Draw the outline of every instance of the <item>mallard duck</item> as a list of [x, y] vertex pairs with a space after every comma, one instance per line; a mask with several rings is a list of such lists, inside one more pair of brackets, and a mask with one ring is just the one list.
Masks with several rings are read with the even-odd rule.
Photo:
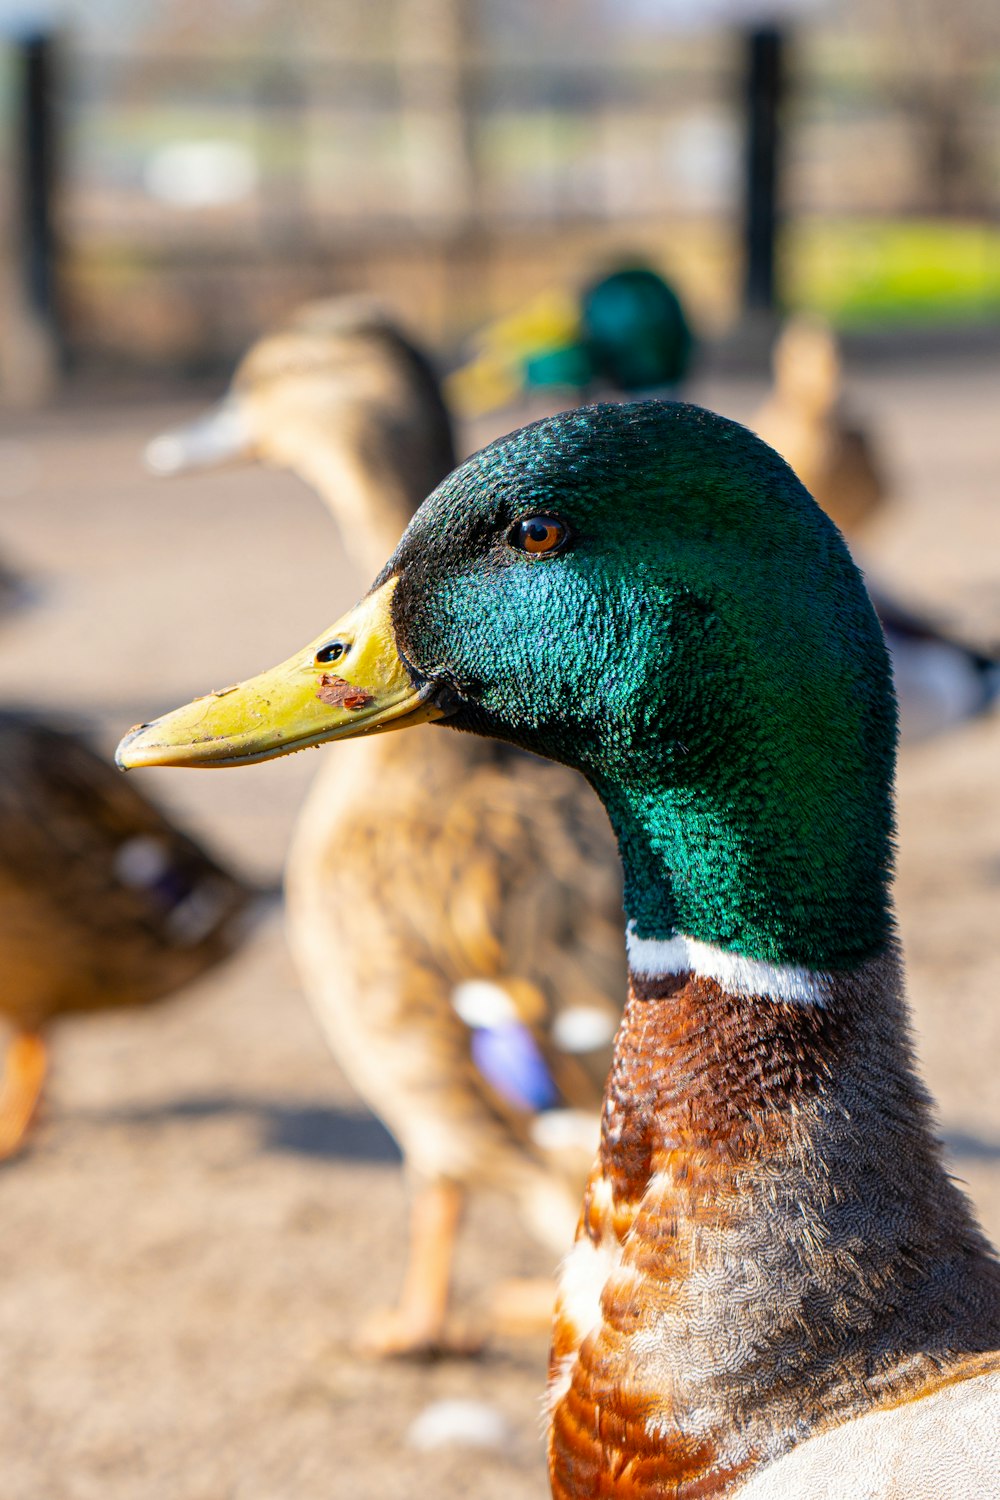
[[772, 357], [774, 387], [748, 424], [786, 459], [810, 493], [850, 540], [886, 504], [888, 495], [883, 462], [876, 450], [870, 431], [845, 407], [842, 363], [838, 340], [829, 324], [816, 316], [801, 314], [787, 320], [775, 344]]
[[209, 856], [88, 745], [80, 734], [24, 711], [0, 710], [0, 946], [5, 976], [0, 1011], [13, 1028], [0, 1089], [0, 1161], [16, 1153], [36, 1112], [47, 1069], [47, 1035], [52, 1022], [63, 1016], [100, 1009], [144, 1005], [170, 994], [235, 951], [245, 931], [252, 890]]
[[[895, 714], [888, 653], [861, 579], [838, 532], [776, 453], [738, 424], [691, 406], [658, 402], [584, 408], [527, 426], [472, 456], [427, 499], [362, 602], [280, 667], [131, 731], [118, 750], [122, 766], [242, 764], [309, 745], [427, 722], [501, 739], [578, 767], [601, 797], [617, 835], [624, 868], [630, 986], [603, 1109], [602, 1140], [586, 1191], [576, 1241], [562, 1268], [551, 1358], [548, 1447], [553, 1496], [657, 1500], [684, 1495], [886, 1500], [1000, 1496], [1000, 1264], [945, 1166], [911, 1050], [891, 899]], [[342, 688], [330, 693], [331, 653]]]
[[[840, 348], [832, 328], [818, 317], [802, 315], [789, 319], [774, 348], [774, 388], [749, 425], [788, 461], [802, 482], [853, 545], [873, 517], [884, 507], [888, 494], [883, 465], [869, 431], [845, 406]], [[990, 709], [1000, 694], [1000, 665], [991, 654], [957, 640], [933, 620], [923, 618], [890, 597], [880, 584], [868, 583], [892, 659], [903, 740], [916, 741]]]
[[[367, 1323], [359, 1340], [373, 1354], [411, 1354], [474, 1347], [480, 1335], [449, 1313], [451, 1270], [463, 1199], [482, 1187], [499, 1187], [520, 1202], [530, 1225], [556, 1253], [566, 1246], [599, 1129], [599, 1107], [625, 982], [620, 880], [613, 839], [602, 813], [578, 776], [503, 745], [425, 732], [410, 739], [382, 739], [357, 748], [350, 793], [345, 798], [342, 766], [324, 765], [304, 808], [287, 858], [287, 932], [305, 992], [346, 1075], [399, 1142], [413, 1188], [408, 1260], [400, 1302]], [[455, 464], [450, 420], [432, 367], [378, 307], [344, 300], [304, 309], [290, 327], [255, 344], [242, 362], [223, 405], [190, 427], [155, 440], [149, 451], [151, 466], [165, 473], [213, 458], [251, 456], [295, 471], [319, 490], [355, 559], [369, 572], [392, 549], [421, 499]], [[531, 1325], [533, 1304], [548, 1323], [554, 1291], [509, 1284], [495, 1291], [494, 1322]], [[330, 652], [328, 694], [340, 693], [336, 652]]]
[[539, 389], [571, 393], [676, 394], [688, 371], [695, 342], [680, 299], [673, 287], [648, 265], [627, 265], [589, 281], [578, 292], [556, 289], [541, 293], [525, 306], [490, 325], [476, 336], [474, 356], [448, 378], [447, 392], [458, 410], [473, 418]]

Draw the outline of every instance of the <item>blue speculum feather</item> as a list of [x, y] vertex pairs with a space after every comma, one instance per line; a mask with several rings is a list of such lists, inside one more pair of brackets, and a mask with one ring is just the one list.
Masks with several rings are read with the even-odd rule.
[[524, 1110], [539, 1111], [552, 1107], [559, 1102], [559, 1095], [545, 1060], [530, 1030], [517, 1020], [510, 1020], [474, 1030], [471, 1039], [471, 1051], [474, 1064], [483, 1077], [506, 1101]]

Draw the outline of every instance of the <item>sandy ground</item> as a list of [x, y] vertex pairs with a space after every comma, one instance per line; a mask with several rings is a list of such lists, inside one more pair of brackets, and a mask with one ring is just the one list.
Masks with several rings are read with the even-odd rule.
[[[360, 1318], [394, 1292], [402, 1263], [405, 1196], [395, 1147], [339, 1076], [299, 995], [276, 915], [226, 971], [161, 1009], [66, 1024], [58, 1034], [53, 1087], [30, 1153], [0, 1173], [0, 1489], [14, 1500], [354, 1500], [388, 1496], [525, 1500], [546, 1494], [538, 1422], [546, 1340], [499, 1344], [477, 1363], [381, 1368], [351, 1358], [346, 1340]], [[295, 480], [248, 470], [165, 486], [143, 476], [137, 457], [143, 439], [193, 408], [193, 403], [103, 405], [79, 399], [60, 413], [0, 426], [2, 549], [38, 579], [40, 603], [0, 635], [0, 687], [5, 699], [42, 703], [86, 717], [109, 748], [132, 722], [278, 659], [334, 619], [359, 588], [317, 503]], [[991, 1232], [1000, 1237], [1000, 788], [1000, 717], [907, 751], [900, 768], [900, 916], [922, 1062], [937, 1098], [956, 1173], [966, 1181]], [[994, 403], [998, 370], [981, 364], [889, 371], [857, 381], [858, 403], [882, 436], [898, 499], [870, 539], [870, 567], [902, 596], [932, 606], [971, 633], [1000, 641], [1000, 439]], [[146, 785], [247, 870], [276, 878], [290, 827], [316, 761], [305, 755], [233, 774], [150, 773]], [[499, 1200], [473, 1205], [458, 1273], [462, 1298], [473, 1308], [495, 1275], [546, 1271], [548, 1262]], [[447, 1397], [484, 1399], [505, 1414], [510, 1436], [499, 1453], [417, 1452], [406, 1444], [407, 1425], [429, 1401]], [[703, 386], [700, 397], [737, 416], [750, 411], [757, 393], [749, 384]]]

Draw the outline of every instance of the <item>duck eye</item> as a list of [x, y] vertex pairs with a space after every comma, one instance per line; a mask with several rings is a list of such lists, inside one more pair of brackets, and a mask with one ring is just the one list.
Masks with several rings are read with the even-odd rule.
[[532, 555], [540, 555], [551, 554], [565, 545], [569, 537], [569, 529], [564, 523], [554, 517], [541, 515], [529, 517], [514, 524], [508, 536], [509, 543], [516, 549]]
[[334, 640], [321, 647], [315, 654], [315, 663], [320, 664], [327, 664], [335, 662], [348, 653], [349, 644], [340, 640]]

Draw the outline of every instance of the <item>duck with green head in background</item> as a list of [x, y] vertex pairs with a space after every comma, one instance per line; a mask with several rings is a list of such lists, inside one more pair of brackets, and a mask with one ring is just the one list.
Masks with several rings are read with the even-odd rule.
[[694, 351], [694, 338], [681, 299], [674, 287], [651, 266], [631, 261], [589, 280], [578, 292], [562, 288], [550, 288], [478, 332], [473, 356], [445, 382], [449, 399], [466, 417], [476, 417], [534, 393], [562, 394], [567, 399], [646, 395], [676, 396], [687, 375]]
[[[943, 1166], [926, 1093], [913, 1065], [891, 903], [895, 710], [884, 641], [857, 571], [837, 531], [777, 455], [742, 427], [694, 407], [658, 403], [582, 408], [532, 425], [479, 452], [433, 491], [362, 603], [279, 668], [133, 730], [119, 749], [121, 765], [237, 765], [317, 743], [429, 721], [511, 742], [581, 769], [604, 803], [617, 835], [624, 869], [631, 984], [603, 1107], [602, 1136], [573, 1247], [563, 1266], [552, 1344], [548, 1439], [551, 1488], [559, 1500], [738, 1496], [751, 1500], [1000, 1497], [1000, 1264]], [[334, 648], [339, 694], [326, 690]]]

